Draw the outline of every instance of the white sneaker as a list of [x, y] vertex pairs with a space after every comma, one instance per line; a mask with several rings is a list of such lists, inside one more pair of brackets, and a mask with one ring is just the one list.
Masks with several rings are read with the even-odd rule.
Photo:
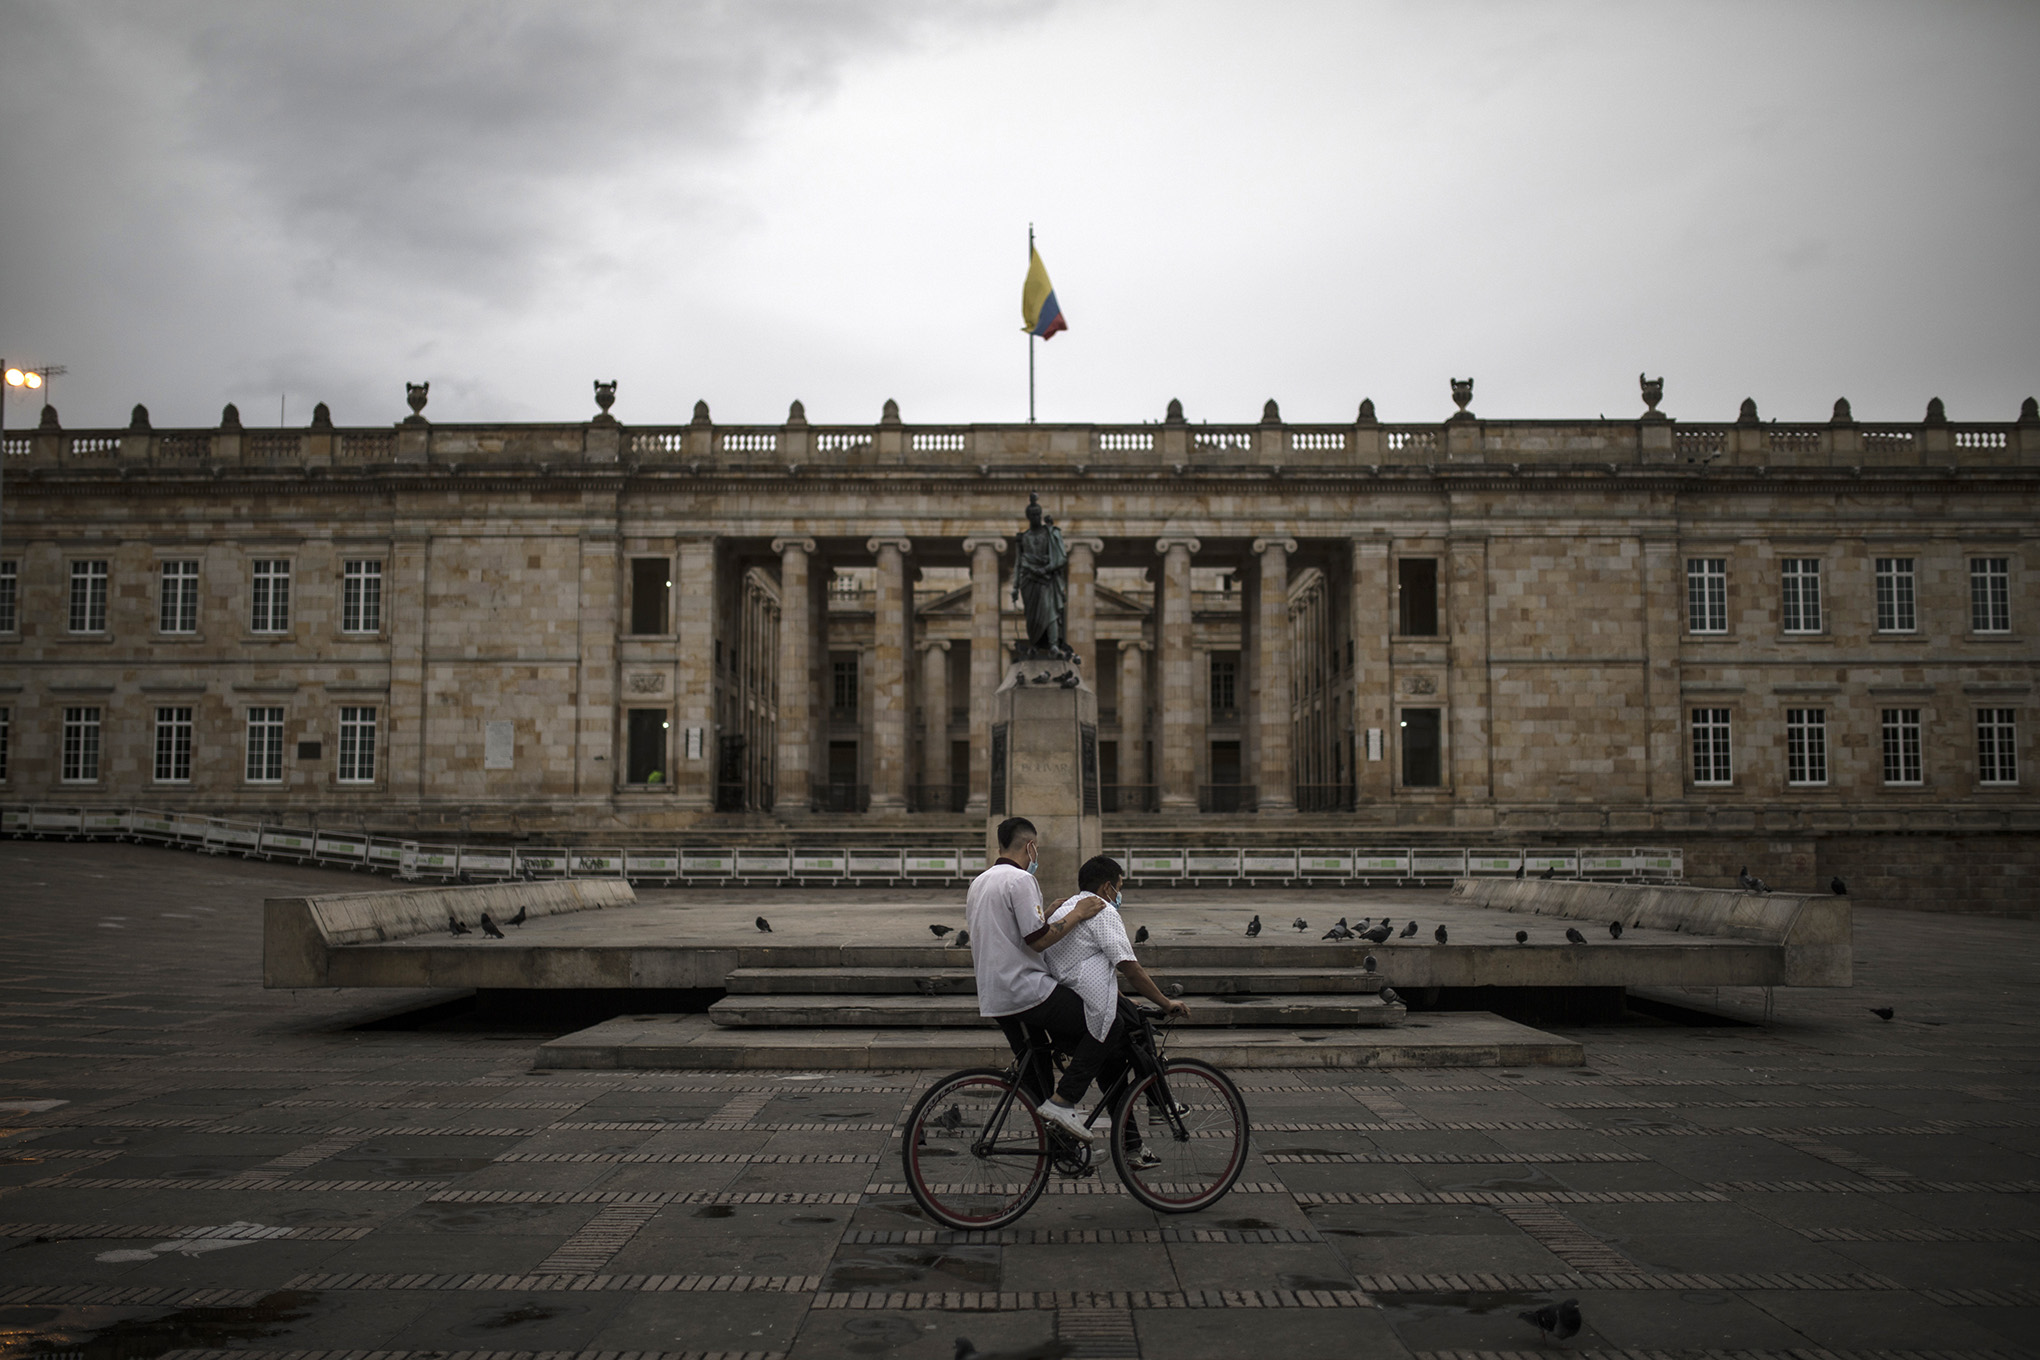
[[1065, 1107], [1049, 1099], [1036, 1107], [1042, 1118], [1055, 1125], [1071, 1136], [1088, 1144], [1096, 1141], [1097, 1134], [1083, 1123], [1080, 1110], [1074, 1107]]

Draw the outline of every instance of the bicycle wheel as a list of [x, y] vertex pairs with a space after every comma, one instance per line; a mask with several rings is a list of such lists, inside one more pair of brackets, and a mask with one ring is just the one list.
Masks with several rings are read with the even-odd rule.
[[957, 1230], [994, 1230], [1018, 1220], [1045, 1190], [1051, 1163], [1047, 1131], [1032, 1102], [1012, 1084], [1006, 1072], [990, 1069], [958, 1071], [940, 1080], [918, 1101], [903, 1131], [902, 1156], [906, 1182], [917, 1204], [938, 1223]]
[[[1219, 1069], [1193, 1058], [1168, 1058], [1159, 1070], [1136, 1079], [1114, 1113], [1111, 1148], [1115, 1171], [1130, 1194], [1149, 1207], [1163, 1213], [1186, 1213], [1209, 1207], [1230, 1191], [1244, 1168], [1250, 1140], [1249, 1116], [1243, 1098], [1234, 1083]], [[1133, 1165], [1138, 1149], [1128, 1141], [1138, 1117], [1146, 1148], [1159, 1157], [1159, 1164], [1146, 1167]]]

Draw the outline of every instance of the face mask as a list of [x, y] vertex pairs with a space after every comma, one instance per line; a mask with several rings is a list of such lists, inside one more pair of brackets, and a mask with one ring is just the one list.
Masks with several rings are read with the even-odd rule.
[[1038, 877], [1039, 863], [1038, 859], [1030, 861], [1026, 871], [1031, 875]]
[[1121, 906], [1122, 894], [1116, 891], [1114, 899], [1112, 899], [1111, 905], [1116, 911]]

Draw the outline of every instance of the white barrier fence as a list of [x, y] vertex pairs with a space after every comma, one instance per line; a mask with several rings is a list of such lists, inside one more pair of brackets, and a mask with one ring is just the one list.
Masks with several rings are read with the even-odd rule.
[[[186, 813], [147, 810], [30, 805], [0, 808], [0, 835], [28, 838], [124, 840], [175, 846], [209, 853], [332, 865], [414, 879], [468, 881], [606, 876], [659, 884], [836, 886], [961, 883], [982, 867], [981, 850], [967, 848], [611, 848], [442, 845], [335, 831], [304, 830]], [[1681, 882], [1684, 862], [1679, 849], [1630, 847], [1536, 848], [1341, 847], [1213, 849], [1133, 848], [1110, 851], [1140, 883], [1185, 885], [1278, 884], [1361, 885], [1441, 884], [1465, 877], [1532, 877], [1638, 882]]]

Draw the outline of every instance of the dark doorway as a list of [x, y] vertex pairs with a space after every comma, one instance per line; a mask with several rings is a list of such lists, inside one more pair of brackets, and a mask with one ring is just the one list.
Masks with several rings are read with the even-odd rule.
[[1403, 753], [1403, 784], [1407, 787], [1436, 787], [1442, 784], [1440, 725], [1440, 709], [1404, 709], [1401, 715], [1401, 730]]
[[1117, 741], [1101, 740], [1099, 744], [1099, 765], [1101, 783], [1107, 786], [1115, 786], [1120, 783]]
[[741, 734], [720, 737], [715, 807], [720, 812], [735, 812], [744, 810], [746, 799], [745, 765], [746, 737]]
[[1404, 558], [1397, 561], [1398, 631], [1404, 636], [1434, 636], [1438, 634], [1438, 564], [1435, 558]]
[[667, 711], [663, 709], [629, 709], [627, 713], [627, 781], [632, 784], [658, 784], [664, 782], [667, 762]]
[[669, 599], [671, 587], [671, 565], [667, 558], [634, 558], [631, 562], [631, 580], [632, 584], [630, 608], [631, 632], [638, 635], [668, 633]]
[[814, 796], [818, 810], [833, 812], [859, 812], [865, 809], [865, 791], [859, 782], [859, 754], [857, 741], [830, 741], [828, 748], [827, 783]]
[[1238, 785], [1241, 781], [1241, 744], [1237, 741], [1215, 741], [1210, 744], [1210, 782], [1214, 785]]

